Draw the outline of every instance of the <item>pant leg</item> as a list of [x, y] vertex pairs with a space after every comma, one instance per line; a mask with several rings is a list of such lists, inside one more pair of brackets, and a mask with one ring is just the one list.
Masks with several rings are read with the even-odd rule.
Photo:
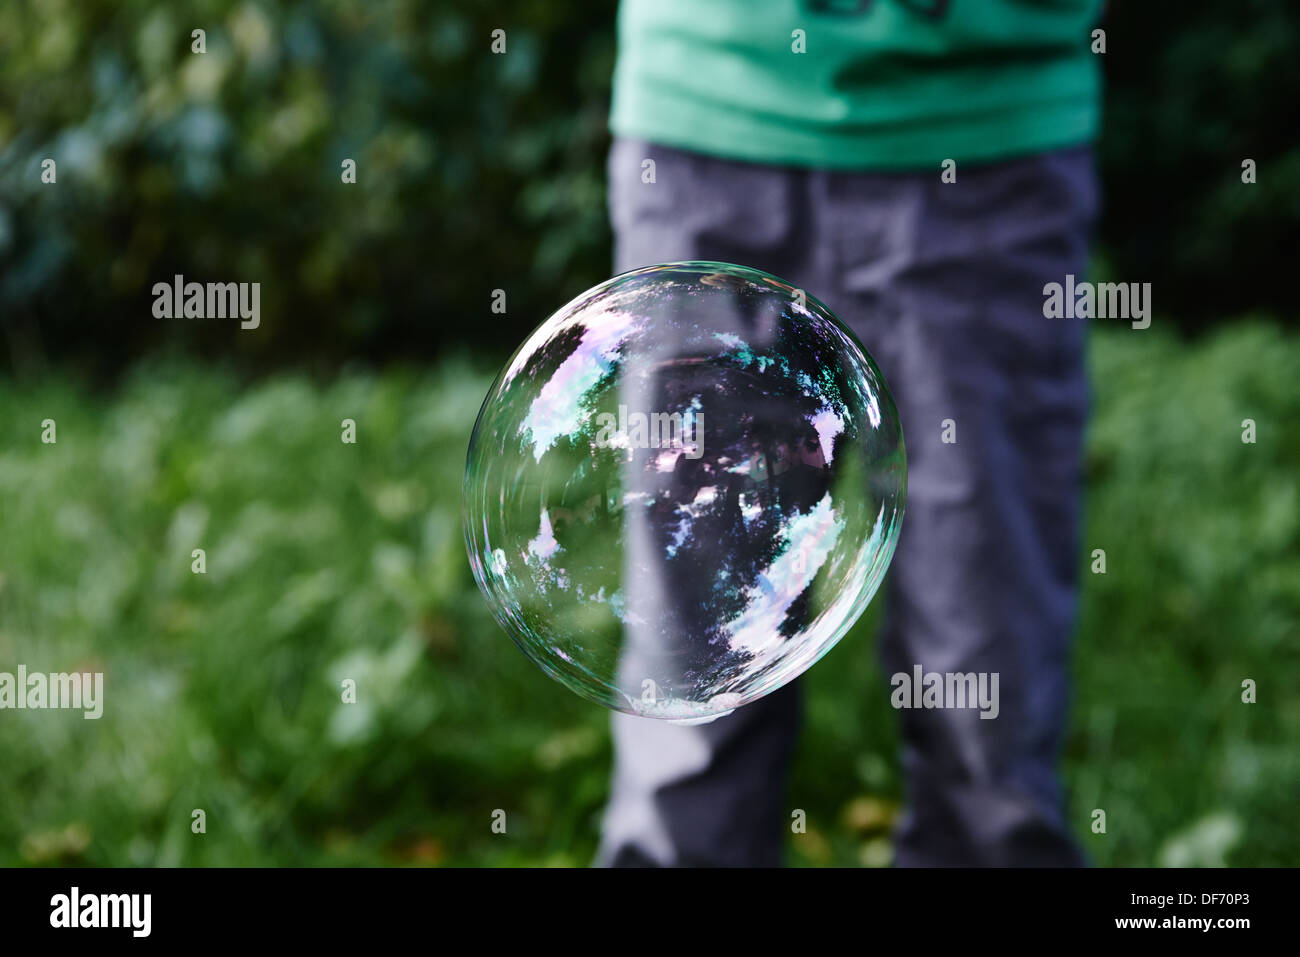
[[[709, 724], [689, 727], [623, 714], [613, 715], [615, 762], [611, 797], [605, 815], [598, 863], [615, 865], [706, 866], [780, 865], [785, 826], [784, 793], [786, 772], [799, 734], [800, 692], [794, 683]], [[818, 288], [808, 253], [807, 204], [799, 201], [807, 187], [807, 173], [709, 158], [638, 141], [620, 140], [613, 145], [609, 167], [611, 217], [614, 225], [616, 273], [650, 263], [685, 260], [719, 260], [751, 265], [812, 289]], [[643, 163], [654, 160], [652, 183]]]
[[[822, 201], [834, 223], [840, 289], [833, 303], [881, 365], [900, 409], [910, 462], [907, 513], [889, 576], [889, 607], [879, 644], [886, 675], [911, 671], [999, 673], [1000, 712], [994, 720], [981, 719], [978, 710], [901, 710], [907, 809], [896, 839], [898, 865], [1070, 865], [1083, 863], [1063, 821], [1056, 769], [1067, 714], [1069, 640], [1075, 615], [1082, 450], [1087, 403], [1082, 321], [1043, 317], [1043, 284], [1083, 273], [1096, 198], [1090, 151], [1075, 149], [959, 171], [957, 183], [943, 184], [937, 173], [898, 177], [827, 174]], [[941, 441], [945, 419], [955, 425], [955, 444]]]

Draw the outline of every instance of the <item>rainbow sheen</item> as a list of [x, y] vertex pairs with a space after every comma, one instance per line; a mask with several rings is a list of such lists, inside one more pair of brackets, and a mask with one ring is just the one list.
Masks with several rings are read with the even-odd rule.
[[906, 500], [906, 455], [898, 414], [882, 375], [849, 330], [820, 302], [774, 276], [742, 266], [708, 261], [649, 266], [614, 277], [573, 300], [536, 329], [503, 368], [483, 403], [471, 440], [464, 483], [464, 533], [474, 575], [498, 623], [543, 671], [584, 698], [618, 711], [687, 723], [711, 720], [779, 688], [809, 668], [847, 632], [876, 593], [895, 549]]

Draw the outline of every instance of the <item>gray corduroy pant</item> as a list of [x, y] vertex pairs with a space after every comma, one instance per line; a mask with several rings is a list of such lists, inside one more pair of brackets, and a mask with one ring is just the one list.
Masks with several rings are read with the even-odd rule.
[[[1056, 769], [1067, 714], [1069, 644], [1076, 607], [1082, 445], [1088, 401], [1082, 321], [1044, 318], [1044, 284], [1085, 272], [1088, 237], [1097, 202], [1091, 151], [1086, 146], [957, 170], [957, 182], [943, 183], [939, 172], [865, 173], [773, 167], [718, 159], [642, 142], [618, 140], [610, 156], [610, 200], [617, 272], [655, 262], [699, 259], [735, 262], [769, 271], [820, 298], [856, 333], [884, 373], [900, 410], [910, 461], [907, 513], [890, 573], [879, 652], [885, 672], [998, 672], [999, 715], [983, 721], [977, 709], [900, 709], [907, 809], [895, 840], [899, 866], [1082, 864], [1064, 820]], [[621, 714], [614, 716], [616, 766], [598, 863], [672, 865], [779, 865], [790, 813], [783, 803], [786, 771], [800, 730], [797, 682], [710, 724], [689, 728]], [[654, 183], [643, 182], [644, 159], [655, 160]], [[890, 694], [885, 685], [862, 693]]]

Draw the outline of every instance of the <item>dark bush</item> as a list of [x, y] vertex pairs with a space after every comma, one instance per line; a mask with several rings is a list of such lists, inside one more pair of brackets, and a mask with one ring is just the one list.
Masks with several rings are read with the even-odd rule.
[[[91, 0], [74, 6], [7, 4], [0, 11], [0, 302], [5, 347], [20, 366], [53, 354], [70, 355], [107, 370], [161, 342], [203, 352], [235, 350], [254, 362], [428, 354], [447, 341], [504, 345], [609, 271], [602, 160], [613, 48], [609, 16], [593, 22], [585, 5], [540, 2], [446, 8], [405, 0], [377, 3], [194, 3], [181, 6]], [[263, 326], [256, 335], [234, 333], [229, 323], [153, 319], [151, 287], [179, 273], [195, 281], [260, 281]], [[40, 163], [46, 156], [57, 160], [57, 186], [42, 185]], [[491, 54], [492, 30], [506, 30], [507, 55]], [[358, 162], [357, 185], [340, 181], [344, 158]], [[191, 30], [206, 29], [207, 53], [191, 53]], [[506, 291], [506, 315], [491, 312], [492, 290]]]

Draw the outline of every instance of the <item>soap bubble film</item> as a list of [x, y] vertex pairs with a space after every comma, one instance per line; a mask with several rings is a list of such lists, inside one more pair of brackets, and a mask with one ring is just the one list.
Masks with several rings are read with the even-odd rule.
[[784, 281], [754, 269], [722, 263], [688, 262], [647, 267], [617, 276], [573, 300], [534, 331], [502, 370], [485, 399], [471, 439], [464, 482], [464, 529], [473, 575], [500, 625], [542, 670], [582, 697], [619, 711], [687, 723], [711, 720], [782, 686], [806, 670], [844, 635], [876, 594], [896, 546], [905, 503], [906, 457], [898, 414], [882, 375], [854, 337], [824, 305]]

